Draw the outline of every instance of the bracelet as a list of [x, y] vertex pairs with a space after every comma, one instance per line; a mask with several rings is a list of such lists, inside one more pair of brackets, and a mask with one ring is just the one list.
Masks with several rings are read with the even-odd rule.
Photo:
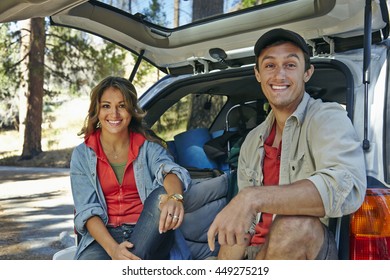
[[183, 203], [184, 201], [183, 195], [176, 193], [171, 195], [167, 198], [169, 199], [173, 199], [179, 202]]

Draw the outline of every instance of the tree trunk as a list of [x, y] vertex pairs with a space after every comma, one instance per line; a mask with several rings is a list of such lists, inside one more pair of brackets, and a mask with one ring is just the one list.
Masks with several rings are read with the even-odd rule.
[[173, 27], [175, 28], [179, 26], [180, 24], [180, 0], [174, 0], [174, 16], [173, 23], [174, 21]]
[[[224, 1], [222, 0], [216, 0], [212, 1], [206, 0], [197, 0], [193, 2], [193, 10], [192, 21], [194, 21], [205, 18], [211, 16], [223, 13], [223, 9]], [[192, 94], [191, 107], [191, 112], [189, 121], [187, 127], [189, 129], [200, 127], [205, 127], [205, 124], [203, 122], [204, 118], [197, 116], [196, 112], [200, 112], [195, 108], [202, 108], [208, 100], [210, 96], [207, 94], [197, 96]]]
[[45, 35], [45, 23], [44, 18], [33, 18], [31, 21], [30, 46], [28, 69], [28, 79], [27, 104], [27, 111], [25, 123], [25, 128], [23, 149], [21, 159], [29, 159], [41, 153], [42, 151], [41, 144], [43, 101], [44, 89], [43, 91], [44, 79], [44, 58], [46, 38]]

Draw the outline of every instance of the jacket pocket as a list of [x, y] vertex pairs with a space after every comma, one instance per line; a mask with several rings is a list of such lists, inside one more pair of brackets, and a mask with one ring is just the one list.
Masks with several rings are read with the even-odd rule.
[[300, 153], [295, 160], [290, 160], [289, 165], [289, 167], [290, 181], [293, 182], [309, 177], [311, 172], [310, 171], [308, 166], [305, 160], [305, 155], [304, 153]]
[[260, 178], [260, 175], [258, 171], [249, 168], [245, 168], [244, 171], [246, 176], [246, 180], [248, 181], [250, 185], [254, 186], [256, 185], [260, 185], [260, 182], [262, 182], [262, 178]]

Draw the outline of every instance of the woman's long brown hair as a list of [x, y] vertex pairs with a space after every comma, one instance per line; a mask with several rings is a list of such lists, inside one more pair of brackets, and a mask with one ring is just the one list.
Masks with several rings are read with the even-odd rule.
[[112, 87], [118, 89], [123, 95], [127, 110], [132, 117], [131, 121], [128, 127], [129, 131], [137, 132], [145, 136], [147, 140], [158, 143], [165, 147], [162, 140], [146, 125], [143, 118], [147, 113], [139, 107], [138, 102], [136, 89], [130, 81], [124, 78], [120, 77], [109, 76], [104, 79], [96, 86], [92, 90], [90, 96], [90, 104], [87, 117], [85, 119], [83, 127], [78, 135], [82, 135], [86, 138], [96, 131], [98, 129], [98, 118], [101, 98], [105, 90]]

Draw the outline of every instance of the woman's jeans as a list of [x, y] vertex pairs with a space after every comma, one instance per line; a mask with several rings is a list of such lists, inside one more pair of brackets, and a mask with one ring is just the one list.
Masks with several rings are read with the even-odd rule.
[[[143, 210], [138, 220], [136, 225], [124, 225], [117, 227], [108, 227], [107, 229], [115, 240], [119, 243], [121, 243], [127, 240], [134, 245], [129, 251], [144, 260], [169, 259], [169, 254], [174, 242], [174, 232], [171, 230], [161, 234], [159, 232], [159, 221], [160, 217], [159, 202], [159, 195], [165, 194], [164, 188], [160, 187], [155, 190], [149, 195], [145, 201]], [[82, 253], [79, 258], [83, 260], [110, 260], [111, 258], [103, 248], [94, 240]]]

